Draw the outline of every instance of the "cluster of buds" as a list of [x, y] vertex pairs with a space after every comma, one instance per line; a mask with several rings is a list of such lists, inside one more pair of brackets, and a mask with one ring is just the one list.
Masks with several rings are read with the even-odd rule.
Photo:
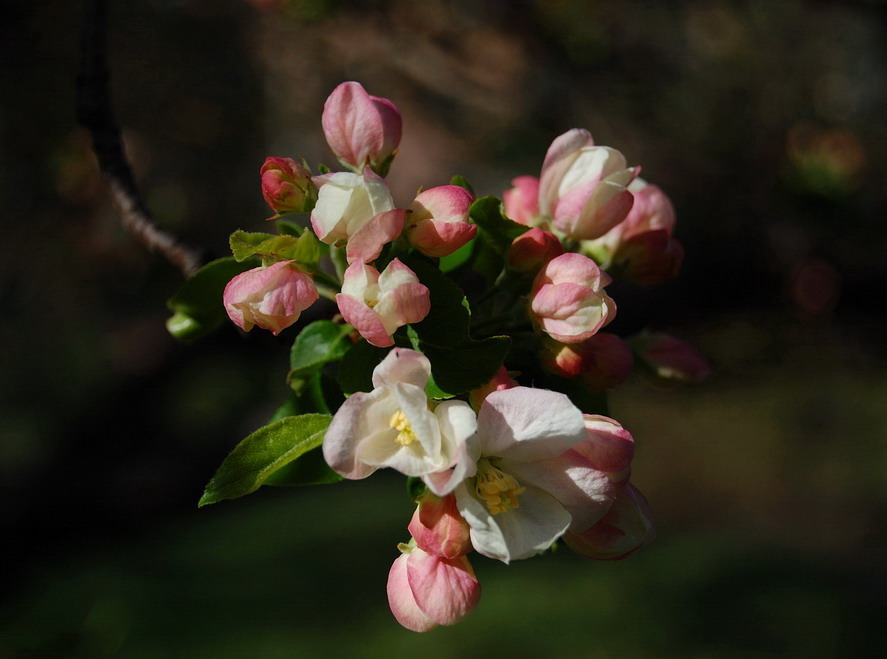
[[[583, 556], [600, 560], [622, 559], [652, 541], [654, 532], [647, 500], [629, 480], [635, 445], [631, 433], [606, 414], [601, 393], [622, 383], [636, 370], [661, 385], [700, 381], [709, 366], [694, 348], [667, 334], [646, 332], [625, 339], [604, 330], [616, 316], [616, 303], [605, 290], [615, 278], [641, 284], [659, 283], [677, 274], [684, 250], [674, 237], [675, 209], [661, 189], [637, 177], [640, 170], [613, 148], [595, 145], [588, 131], [574, 128], [553, 140], [538, 176], [518, 176], [502, 196], [477, 199], [462, 178], [420, 191], [407, 203], [397, 203], [386, 179], [403, 133], [400, 112], [390, 100], [368, 94], [358, 82], [344, 82], [333, 91], [323, 107], [322, 127], [331, 151], [346, 170], [313, 174], [307, 162], [269, 156], [260, 171], [263, 196], [273, 211], [280, 235], [235, 232], [231, 243], [235, 261], [262, 260], [229, 280], [222, 297], [229, 318], [245, 332], [257, 326], [279, 335], [322, 295], [335, 302], [339, 315], [304, 328], [291, 351], [293, 392], [304, 415], [284, 417], [302, 446], [318, 437], [317, 423], [325, 424], [321, 442], [314, 442], [333, 479], [362, 479], [386, 467], [414, 480], [417, 507], [388, 577], [388, 602], [397, 621], [418, 633], [459, 622], [477, 606], [481, 588], [468, 556], [473, 553], [505, 563], [532, 557], [561, 542]], [[230, 471], [252, 463], [243, 456], [253, 449], [247, 437]], [[326, 397], [324, 390], [337, 381], [344, 396]], [[253, 462], [267, 459], [269, 446], [262, 445]], [[293, 458], [281, 455], [277, 468]]]

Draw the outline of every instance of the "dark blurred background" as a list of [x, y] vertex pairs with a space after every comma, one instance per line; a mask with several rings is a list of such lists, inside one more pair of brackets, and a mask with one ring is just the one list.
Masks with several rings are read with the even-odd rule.
[[617, 332], [664, 329], [699, 346], [715, 370], [707, 382], [691, 388], [658, 392], [635, 380], [611, 394], [611, 411], [637, 438], [633, 481], [652, 502], [659, 535], [655, 543], [623, 562], [594, 564], [563, 551], [507, 567], [479, 557], [473, 562], [485, 592], [477, 611], [460, 625], [421, 636], [400, 629], [387, 611], [384, 582], [412, 509], [396, 474], [327, 488], [263, 489], [247, 498], [196, 510], [203, 486], [231, 447], [265, 421], [285, 394], [286, 355], [294, 334], [241, 336], [230, 326], [192, 347], [179, 345], [165, 333], [165, 301], [183, 281], [177, 269], [146, 251], [122, 228], [109, 203], [86, 133], [74, 122], [81, 11], [76, 2], [11, 0], [0, 11], [0, 197], [3, 203], [0, 417], [1, 657], [273, 657], [346, 656], [743, 657], [872, 657], [887, 653], [882, 628], [887, 615], [887, 350], [884, 339], [887, 268], [887, 5], [876, 0], [493, 1], [143, 0], [110, 3], [109, 50], [114, 107], [142, 192], [160, 224], [212, 257], [226, 255], [227, 235], [235, 229], [260, 230], [269, 212], [260, 195], [257, 171], [267, 154], [334, 163], [320, 133], [321, 104], [337, 83], [352, 79], [397, 103], [404, 116], [403, 146], [389, 177], [399, 201], [461, 173], [483, 194], [500, 194], [517, 174], [537, 174], [549, 141], [571, 127], [587, 127], [598, 143], [616, 147], [673, 198], [687, 258], [679, 279], [659, 287], [617, 286]]

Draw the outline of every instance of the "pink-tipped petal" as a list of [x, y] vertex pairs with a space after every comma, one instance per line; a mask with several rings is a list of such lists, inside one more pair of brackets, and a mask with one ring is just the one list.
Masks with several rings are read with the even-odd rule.
[[404, 553], [395, 560], [389, 572], [387, 587], [387, 594], [390, 608], [396, 620], [404, 627], [412, 631], [421, 633], [429, 631], [438, 626], [435, 622], [418, 607], [409, 584], [408, 569], [408, 562], [410, 554]]

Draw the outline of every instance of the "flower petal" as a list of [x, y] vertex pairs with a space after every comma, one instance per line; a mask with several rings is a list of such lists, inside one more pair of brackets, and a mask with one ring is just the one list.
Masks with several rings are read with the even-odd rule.
[[483, 455], [497, 456], [516, 461], [530, 461], [556, 457], [585, 438], [585, 429], [582, 414], [564, 394], [547, 390], [522, 387], [516, 387], [490, 393], [483, 402], [478, 417], [478, 435]]
[[416, 548], [410, 553], [407, 562], [407, 576], [409, 585], [418, 608], [429, 618], [440, 625], [451, 625], [460, 621], [474, 609], [480, 597], [480, 587], [468, 560], [463, 556], [456, 559], [445, 559]]
[[413, 350], [402, 348], [394, 348], [388, 354], [374, 369], [372, 379], [374, 387], [381, 387], [386, 384], [394, 382], [402, 382], [414, 385], [423, 390], [430, 376], [431, 368], [429, 360], [422, 354]]
[[393, 615], [402, 626], [412, 631], [419, 632], [426, 632], [437, 627], [436, 623], [427, 616], [417, 605], [409, 584], [408, 571], [408, 562], [410, 554], [404, 553], [395, 560], [389, 572], [387, 590], [389, 605]]
[[462, 483], [455, 491], [459, 511], [471, 527], [470, 535], [474, 549], [483, 555], [508, 563], [512, 560], [528, 558], [548, 548], [569, 527], [571, 519], [569, 513], [550, 495], [534, 487], [529, 487], [519, 495], [520, 506], [496, 515], [491, 514], [484, 504], [470, 491], [468, 483]]

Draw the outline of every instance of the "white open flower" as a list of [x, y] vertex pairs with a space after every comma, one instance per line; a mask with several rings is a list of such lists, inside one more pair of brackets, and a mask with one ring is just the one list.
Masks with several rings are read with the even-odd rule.
[[323, 447], [324, 457], [329, 466], [346, 478], [353, 479], [365, 478], [379, 468], [390, 467], [408, 476], [422, 477], [434, 493], [440, 496], [447, 494], [463, 479], [473, 475], [474, 462], [465, 458], [465, 440], [476, 432], [476, 418], [472, 409], [465, 401], [447, 400], [432, 407], [424, 390], [430, 375], [430, 363], [424, 355], [408, 349], [396, 348], [374, 369], [372, 393], [358, 392], [349, 397], [336, 413], [324, 438]]
[[615, 495], [615, 487], [605, 473], [595, 467], [580, 453], [572, 449], [588, 439], [588, 431], [581, 412], [562, 393], [521, 387], [492, 392], [487, 396], [478, 414], [477, 433], [467, 444], [469, 453], [476, 461], [476, 472], [455, 489], [459, 511], [471, 527], [470, 535], [473, 546], [479, 553], [504, 562], [530, 557], [546, 549], [580, 517], [585, 529], [589, 519], [598, 519], [606, 513]]

